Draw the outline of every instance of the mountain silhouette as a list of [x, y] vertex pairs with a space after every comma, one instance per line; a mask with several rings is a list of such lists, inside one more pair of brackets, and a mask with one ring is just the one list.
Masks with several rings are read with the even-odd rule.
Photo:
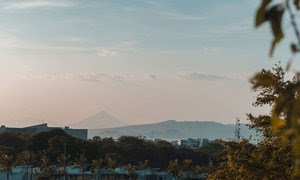
[[124, 126], [128, 125], [128, 124], [114, 117], [108, 113], [102, 110], [97, 113], [78, 122], [70, 125], [72, 127], [77, 128], [96, 129], [111, 128]]
[[[182, 121], [178, 122], [174, 120], [169, 120], [158, 123], [137, 125], [133, 125], [121, 127], [114, 128], [98, 129], [89, 129], [89, 137], [97, 136], [104, 137], [110, 137], [117, 138], [123, 135], [134, 136], [144, 136], [150, 139], [157, 139], [171, 140], [191, 138], [197, 138], [220, 139], [226, 140], [235, 138], [234, 137], [235, 124], [223, 124], [211, 121]], [[250, 130], [246, 124], [241, 124], [241, 137], [249, 139], [250, 137], [254, 138], [258, 138], [256, 135], [255, 130], [251, 129]]]

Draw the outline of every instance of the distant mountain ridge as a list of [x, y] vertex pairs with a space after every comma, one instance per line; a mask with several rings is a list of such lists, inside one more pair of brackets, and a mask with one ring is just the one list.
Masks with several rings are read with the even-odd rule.
[[108, 113], [102, 110], [98, 112], [97, 113], [78, 122], [70, 125], [71, 127], [78, 128], [95, 129], [112, 128], [116, 127], [120, 127], [128, 125], [128, 124], [114, 117]]
[[[223, 124], [211, 121], [181, 121], [169, 120], [158, 123], [137, 125], [133, 125], [121, 127], [114, 128], [98, 129], [89, 129], [89, 137], [97, 136], [104, 137], [110, 137], [117, 138], [123, 135], [138, 136], [144, 136], [150, 139], [160, 139], [171, 140], [191, 138], [199, 138], [218, 139], [222, 139], [226, 140], [235, 138], [234, 137], [235, 124]], [[246, 124], [241, 124], [241, 136], [245, 138], [256, 137], [256, 133], [254, 129], [249, 129]]]

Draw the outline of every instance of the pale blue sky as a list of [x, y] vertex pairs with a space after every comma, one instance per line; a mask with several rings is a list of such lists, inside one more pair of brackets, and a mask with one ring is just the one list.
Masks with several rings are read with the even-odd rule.
[[[0, 90], [0, 113], [1, 123], [17, 125], [40, 122], [44, 120], [54, 124], [64, 125], [80, 120], [102, 109], [129, 123], [156, 122], [169, 119], [184, 120], [211, 120], [228, 123], [233, 122], [236, 116], [244, 117], [245, 113], [252, 111], [251, 104], [253, 94], [251, 93], [248, 80], [251, 75], [263, 67], [269, 67], [279, 60], [286, 62], [282, 57], [290, 57], [287, 42], [282, 42], [272, 61], [268, 57], [268, 49], [272, 38], [266, 25], [257, 31], [253, 27], [253, 19], [256, 8], [260, 1], [254, 0], [96, 0], [0, 0], [0, 79], [2, 83]], [[283, 24], [290, 31], [289, 23]]]

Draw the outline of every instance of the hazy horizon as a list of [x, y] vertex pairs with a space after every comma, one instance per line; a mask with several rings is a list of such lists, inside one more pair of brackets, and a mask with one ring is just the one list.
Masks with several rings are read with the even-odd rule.
[[[12, 0], [8, 1], [0, 0], [0, 58], [0, 123], [9, 126], [25, 126], [42, 122], [62, 126], [77, 122], [102, 110], [129, 124], [153, 123], [168, 120], [182, 121], [187, 120], [213, 121], [223, 123], [234, 123], [236, 117], [240, 117], [242, 122], [245, 122], [245, 112], [261, 112], [265, 110], [255, 110], [252, 106], [254, 94], [251, 90], [249, 78], [263, 67], [269, 68], [280, 60], [285, 64], [287, 60], [281, 57], [288, 57], [288, 48], [283, 49], [281, 53], [276, 53], [271, 61], [266, 50], [272, 38], [267, 25], [258, 32], [253, 28], [254, 10], [261, 1], [255, 0], [229, 0], [225, 2], [216, 0], [190, 0], [186, 1], [176, 0], [128, 0], [94, 1], [72, 0]], [[279, 47], [287, 47], [286, 39]]]

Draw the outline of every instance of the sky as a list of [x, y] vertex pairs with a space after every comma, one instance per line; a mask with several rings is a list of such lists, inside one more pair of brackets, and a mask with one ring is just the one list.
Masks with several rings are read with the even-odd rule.
[[[224, 123], [234, 123], [237, 116], [245, 123], [245, 114], [249, 112], [260, 113], [266, 110], [252, 108], [254, 94], [251, 90], [249, 78], [262, 68], [269, 68], [280, 60], [284, 65], [291, 56], [288, 49], [289, 38], [280, 44], [271, 60], [267, 55], [272, 38], [268, 25], [256, 30], [253, 26], [253, 18], [260, 0], [101, 0], [0, 0], [0, 123], [10, 126], [24, 126], [42, 122], [62, 126], [74, 123], [103, 110], [130, 124], [153, 123], [171, 119], [182, 121], [188, 120], [213, 121]], [[288, 33], [291, 30], [289, 23], [284, 23]], [[294, 67], [300, 63], [294, 62]]]

